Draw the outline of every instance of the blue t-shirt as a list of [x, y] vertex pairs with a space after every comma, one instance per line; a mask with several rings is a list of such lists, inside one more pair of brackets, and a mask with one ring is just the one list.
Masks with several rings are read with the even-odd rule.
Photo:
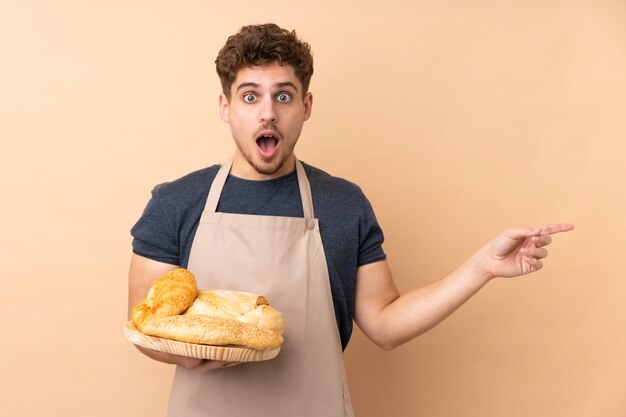
[[[328, 268], [334, 308], [343, 348], [347, 346], [351, 335], [354, 309], [356, 271], [359, 266], [383, 260], [387, 257], [382, 249], [383, 233], [377, 222], [371, 205], [358, 186], [345, 180], [334, 177], [318, 169], [303, 163], [311, 188], [315, 216], [318, 220]], [[156, 186], [152, 191], [152, 196], [141, 217], [131, 230], [134, 253], [150, 259], [187, 268], [191, 249], [197, 227], [208, 196], [209, 189], [219, 169], [218, 164], [193, 172], [177, 180]], [[230, 175], [225, 183], [217, 208], [217, 212], [294, 217], [304, 217], [296, 172], [294, 171], [286, 175], [275, 179], [261, 181], [247, 180]]]

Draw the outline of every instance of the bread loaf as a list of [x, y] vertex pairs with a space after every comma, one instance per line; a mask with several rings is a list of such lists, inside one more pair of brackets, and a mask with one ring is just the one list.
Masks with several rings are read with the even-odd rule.
[[281, 334], [232, 319], [217, 318], [205, 315], [195, 314], [191, 315], [180, 315], [158, 318], [150, 321], [144, 325], [143, 334], [190, 343], [220, 346], [229, 346], [244, 347], [261, 350], [273, 349], [282, 346], [283, 338]]
[[283, 333], [285, 326], [283, 315], [278, 311], [269, 305], [268, 301], [265, 297], [246, 292], [219, 290], [200, 290], [192, 305], [185, 311], [185, 315], [197, 314], [206, 315], [213, 317], [227, 319], [232, 319], [261, 328], [273, 331], [279, 334]]
[[157, 280], [151, 287], [145, 300], [133, 309], [132, 317], [134, 325], [138, 330], [147, 335], [190, 343], [223, 346], [236, 346], [262, 350], [279, 348], [282, 344], [285, 323], [281, 313], [269, 305], [265, 297], [246, 292], [219, 290], [197, 290], [195, 277], [187, 270], [180, 268], [170, 272]]

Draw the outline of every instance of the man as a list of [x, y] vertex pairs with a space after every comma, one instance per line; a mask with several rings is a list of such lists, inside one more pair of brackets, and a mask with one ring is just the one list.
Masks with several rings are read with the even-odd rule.
[[243, 27], [239, 33], [230, 37], [215, 61], [223, 90], [219, 100], [221, 118], [230, 125], [236, 148], [232, 162], [197, 171], [173, 182], [157, 186], [142, 217], [133, 228], [133, 254], [129, 279], [129, 310], [145, 296], [152, 282], [168, 271], [180, 266], [190, 269], [197, 278], [199, 288], [232, 289], [262, 294], [286, 316], [285, 344], [278, 357], [270, 361], [244, 364], [194, 359], [140, 348], [145, 355], [160, 361], [177, 365], [169, 406], [170, 416], [239, 416], [248, 413], [291, 416], [350, 416], [352, 412], [341, 355], [350, 338], [353, 319], [370, 339], [384, 349], [392, 349], [437, 325], [494, 277], [512, 277], [539, 270], [552, 234], [573, 229], [573, 225], [563, 224], [509, 230], [494, 239], [449, 276], [401, 296], [395, 286], [382, 247], [383, 235], [368, 201], [358, 187], [297, 160], [294, 150], [304, 122], [310, 118], [313, 99], [308, 87], [314, 69], [309, 45], [297, 39], [296, 34], [272, 24]]

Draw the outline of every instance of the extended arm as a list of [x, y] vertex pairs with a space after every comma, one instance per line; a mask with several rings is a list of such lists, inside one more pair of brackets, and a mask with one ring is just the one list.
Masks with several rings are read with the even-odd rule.
[[551, 234], [571, 230], [574, 226], [567, 224], [556, 224], [532, 229], [528, 228], [508, 230], [494, 239], [448, 276], [402, 295], [400, 295], [393, 281], [389, 265], [384, 261], [362, 266], [357, 271], [355, 314], [355, 321], [369, 338], [384, 349], [392, 349], [414, 338], [430, 329], [442, 321], [463, 304], [492, 279], [496, 277], [512, 277], [526, 274], [540, 269], [544, 266], [541, 260], [547, 256], [546, 246], [551, 243]]

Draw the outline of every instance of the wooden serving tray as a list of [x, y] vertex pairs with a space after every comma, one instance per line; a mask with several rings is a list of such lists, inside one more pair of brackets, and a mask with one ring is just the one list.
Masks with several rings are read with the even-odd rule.
[[249, 362], [270, 360], [276, 357], [280, 351], [280, 347], [275, 349], [267, 350], [259, 350], [248, 348], [214, 346], [189, 343], [145, 335], [136, 329], [131, 320], [124, 326], [124, 333], [128, 340], [136, 345], [158, 351], [190, 357], [205, 359], [226, 361]]

